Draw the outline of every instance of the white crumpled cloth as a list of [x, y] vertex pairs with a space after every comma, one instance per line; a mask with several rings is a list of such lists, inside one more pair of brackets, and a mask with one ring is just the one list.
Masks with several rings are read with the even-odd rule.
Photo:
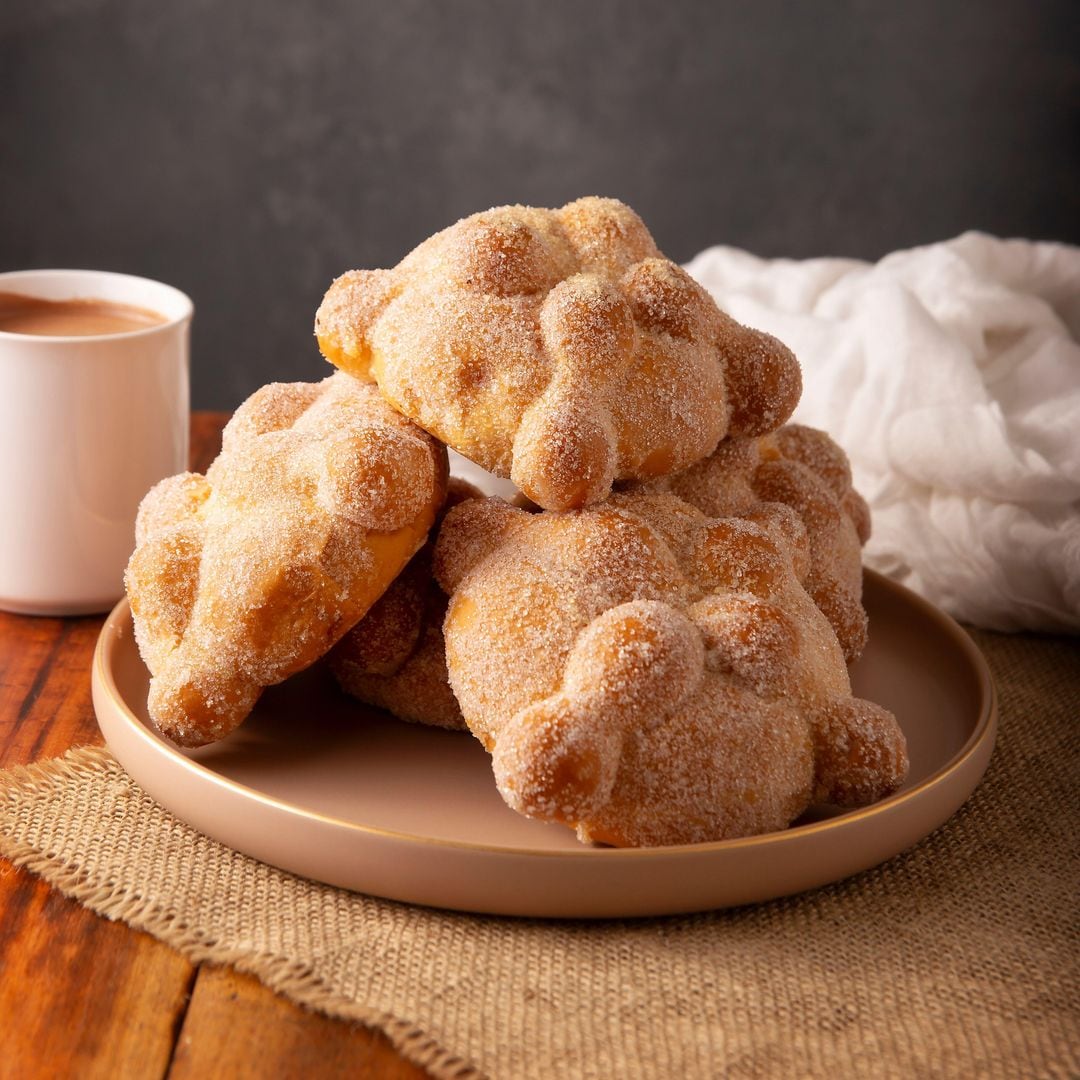
[[849, 259], [765, 260], [729, 247], [710, 247], [686, 266], [733, 318], [776, 335], [795, 351], [802, 365], [805, 390], [794, 419], [827, 431], [850, 455], [856, 485], [872, 506], [874, 531], [865, 551], [866, 563], [905, 584], [963, 621], [994, 628], [1080, 631], [1080, 248], [967, 233], [954, 240], [894, 253], [874, 265]]

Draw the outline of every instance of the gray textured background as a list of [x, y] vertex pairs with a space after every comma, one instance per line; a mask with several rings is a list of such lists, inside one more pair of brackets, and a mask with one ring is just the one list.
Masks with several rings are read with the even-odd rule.
[[141, 273], [175, 283], [195, 298], [194, 405], [227, 409], [271, 379], [320, 377], [324, 369], [310, 336], [313, 313], [329, 280], [348, 267], [390, 265], [422, 238], [463, 215], [505, 201], [554, 205], [588, 192], [623, 197], [640, 212], [669, 256], [682, 260], [710, 243], [727, 242], [767, 255], [839, 254], [868, 257], [973, 229], [1080, 242], [1080, 21], [1075, 0], [849, 3], [532, 2], [228, 2], [224, 0], [6, 0], [0, 4], [0, 268], [91, 266]]

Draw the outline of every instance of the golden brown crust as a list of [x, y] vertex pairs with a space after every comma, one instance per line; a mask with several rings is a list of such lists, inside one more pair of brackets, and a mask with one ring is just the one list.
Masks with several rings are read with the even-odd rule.
[[659, 253], [644, 224], [630, 208], [612, 199], [584, 198], [555, 211], [518, 206], [496, 208], [465, 219], [424, 242], [392, 270], [348, 273], [332, 284], [316, 317], [316, 334], [325, 357], [349, 372], [377, 381], [387, 399], [426, 430], [493, 473], [511, 477], [531, 500], [548, 509], [567, 509], [602, 501], [617, 478], [644, 478], [672, 473], [709, 454], [724, 435], [770, 432], [789, 416], [802, 389], [798, 364], [784, 345], [725, 316], [702, 287]]
[[791, 508], [805, 526], [809, 559], [802, 583], [833, 626], [849, 663], [859, 657], [867, 641], [867, 617], [861, 602], [862, 588], [861, 546], [870, 536], [869, 506], [853, 488], [849, 463], [842, 449], [824, 432], [791, 423], [759, 439], [725, 438], [712, 455], [679, 474], [640, 485], [627, 485], [628, 490], [670, 491], [712, 516], [761, 514], [763, 505], [781, 504]]
[[[342, 690], [359, 700], [383, 708], [402, 720], [456, 730], [468, 730], [447, 677], [442, 627], [448, 599], [433, 577], [432, 560], [437, 523], [429, 540], [357, 625], [331, 651], [327, 660]], [[456, 477], [450, 478], [442, 514], [463, 500], [483, 498], [479, 489]]]
[[[342, 691], [363, 702], [382, 708], [401, 720], [460, 731], [468, 730], [447, 677], [442, 628], [446, 599], [430, 577], [430, 559], [417, 563], [418, 554], [410, 565], [412, 582], [407, 586], [396, 582], [361, 622], [373, 621], [361, 636], [348, 635], [330, 652], [330, 667]], [[391, 655], [380, 655], [380, 647], [393, 651]], [[387, 605], [380, 607], [391, 593], [395, 594]]]
[[149, 714], [166, 736], [183, 745], [197, 745], [222, 738], [246, 717], [264, 686], [276, 683], [316, 661], [365, 613], [423, 542], [445, 493], [446, 450], [383, 402], [374, 387], [340, 373], [318, 384], [274, 384], [261, 389], [239, 408], [224, 432], [222, 451], [204, 477], [188, 473], [162, 482], [145, 497], [139, 513], [136, 548], [125, 574], [138, 643], [152, 675]]
[[785, 509], [762, 520], [709, 518], [670, 493], [615, 494], [604, 504], [576, 512], [529, 515], [497, 500], [465, 503], [448, 513], [435, 547], [435, 574], [451, 596], [443, 630], [450, 681], [470, 729], [491, 750], [496, 781], [505, 800], [520, 813], [573, 826], [581, 838], [621, 845], [654, 845], [722, 839], [783, 828], [820, 795], [855, 804], [895, 791], [907, 769], [903, 736], [890, 713], [852, 696], [844, 659], [832, 629], [798, 581], [794, 551], [805, 540], [795, 516]]

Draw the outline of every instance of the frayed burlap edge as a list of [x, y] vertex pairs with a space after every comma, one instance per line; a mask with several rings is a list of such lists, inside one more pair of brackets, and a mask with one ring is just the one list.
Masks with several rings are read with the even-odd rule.
[[[483, 1073], [475, 1066], [444, 1048], [414, 1023], [352, 1001], [334, 992], [308, 967], [274, 954], [224, 947], [207, 931], [178, 921], [158, 903], [139, 896], [123, 885], [94, 884], [79, 867], [10, 838], [0, 829], [0, 856], [37, 876], [59, 892], [104, 917], [148, 933], [183, 954], [192, 964], [210, 963], [226, 965], [253, 976], [297, 1004], [336, 1019], [352, 1021], [380, 1030], [402, 1056], [439, 1080], [483, 1080]], [[28, 765], [15, 765], [0, 773], [0, 805], [13, 803], [20, 792], [39, 790], [39, 781], [98, 774], [113, 759], [106, 747], [77, 747], [54, 759]]]

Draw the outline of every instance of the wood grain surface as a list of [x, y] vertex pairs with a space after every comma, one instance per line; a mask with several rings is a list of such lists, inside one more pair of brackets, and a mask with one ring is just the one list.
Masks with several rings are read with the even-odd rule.
[[[103, 919], [54, 892], [38, 879], [0, 859], [0, 1077], [320, 1077], [341, 1076], [415, 1078], [426, 1075], [400, 1058], [382, 1033], [321, 1016], [292, 1004], [247, 975], [207, 965], [192, 966], [183, 956], [148, 935]], [[55, 756], [73, 746], [102, 743], [90, 697], [90, 660], [103, 617], [57, 619], [0, 614], [0, 768]], [[217, 453], [227, 413], [196, 413], [192, 419], [192, 467], [201, 472]]]

